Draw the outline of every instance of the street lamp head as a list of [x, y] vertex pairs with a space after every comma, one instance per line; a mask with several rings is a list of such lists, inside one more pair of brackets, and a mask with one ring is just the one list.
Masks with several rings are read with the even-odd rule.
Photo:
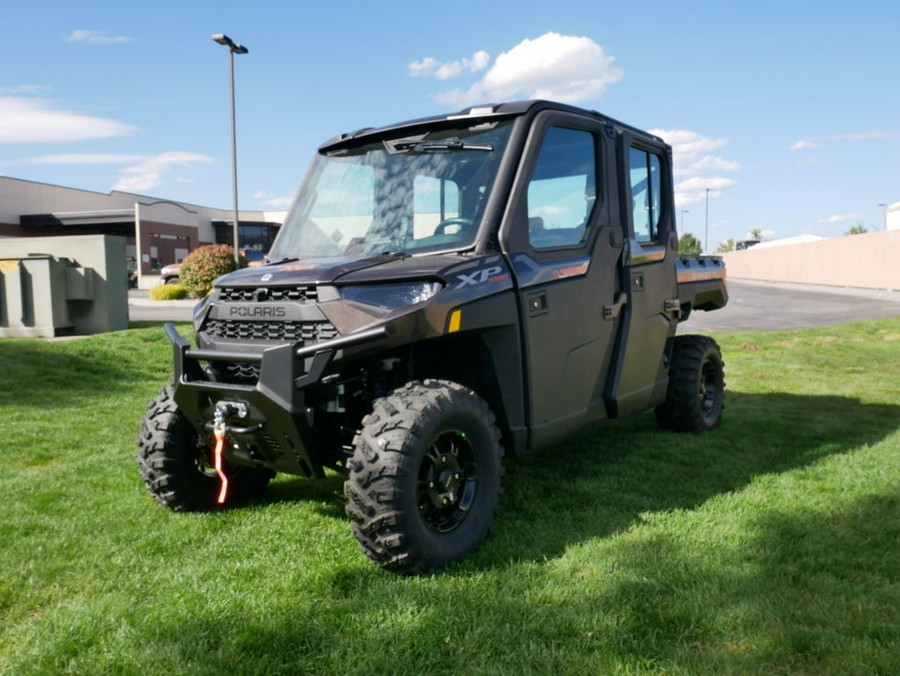
[[224, 34], [215, 34], [211, 36], [214, 41], [223, 46], [228, 46], [232, 53], [241, 54], [246, 54], [249, 50], [244, 46], [233, 42], [231, 38]]

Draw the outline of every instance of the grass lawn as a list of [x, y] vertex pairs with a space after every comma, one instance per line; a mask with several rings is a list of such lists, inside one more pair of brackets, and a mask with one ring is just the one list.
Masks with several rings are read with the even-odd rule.
[[134, 460], [134, 438], [146, 404], [170, 376], [171, 351], [159, 325], [139, 325], [127, 331], [70, 341], [2, 340], [0, 348], [0, 674], [459, 673], [900, 674], [900, 318], [799, 331], [721, 335], [729, 391], [722, 429], [701, 437], [660, 432], [649, 414], [615, 424], [539, 455], [509, 462], [495, 534], [478, 553], [444, 573], [401, 579], [374, 568], [359, 550], [343, 514], [342, 481], [337, 475], [320, 482], [279, 476], [263, 501], [215, 513], [173, 514], [158, 505], [140, 484]]

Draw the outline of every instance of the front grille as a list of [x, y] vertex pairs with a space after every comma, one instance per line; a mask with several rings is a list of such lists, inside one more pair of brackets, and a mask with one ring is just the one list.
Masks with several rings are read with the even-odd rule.
[[297, 321], [288, 321], [278, 322], [211, 319], [203, 329], [209, 337], [221, 339], [293, 342], [302, 340], [304, 346], [318, 343], [338, 337], [338, 331], [330, 322], [324, 321], [305, 322]]
[[256, 363], [240, 362], [229, 362], [227, 363], [221, 363], [216, 365], [219, 380], [228, 383], [246, 385], [255, 385], [259, 379], [260, 365]]
[[314, 285], [304, 285], [296, 287], [274, 288], [265, 287], [249, 288], [227, 287], [221, 289], [219, 299], [223, 302], [284, 302], [315, 303], [318, 298], [318, 288]]
[[[201, 329], [208, 341], [254, 341], [262, 343], [297, 343], [301, 346], [313, 345], [339, 337], [337, 329], [325, 319], [271, 321], [271, 316], [264, 319], [224, 319], [210, 318]], [[227, 287], [219, 289], [218, 302], [226, 306], [230, 303], [243, 303], [266, 304], [278, 302], [304, 305], [317, 303], [318, 291], [314, 284], [292, 287], [253, 287], [249, 288]], [[252, 385], [258, 382], [260, 373], [259, 363], [241, 362], [213, 362], [212, 366], [218, 381], [235, 384]], [[270, 306], [268, 310], [276, 310]]]

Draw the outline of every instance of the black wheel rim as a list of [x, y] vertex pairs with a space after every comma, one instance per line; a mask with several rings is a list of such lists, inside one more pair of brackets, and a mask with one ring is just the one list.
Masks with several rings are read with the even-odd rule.
[[477, 473], [474, 448], [466, 433], [458, 431], [446, 431], [436, 437], [426, 452], [419, 472], [417, 486], [417, 501], [419, 513], [428, 527], [437, 533], [448, 533], [457, 529], [467, 517], [473, 503], [477, 485]]
[[704, 361], [701, 373], [699, 398], [703, 415], [708, 418], [715, 415], [717, 408], [720, 395], [720, 388], [717, 365], [711, 360]]

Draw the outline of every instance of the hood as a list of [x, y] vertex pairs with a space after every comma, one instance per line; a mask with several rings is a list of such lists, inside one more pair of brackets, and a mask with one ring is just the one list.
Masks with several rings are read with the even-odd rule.
[[370, 283], [395, 281], [414, 278], [443, 277], [442, 271], [470, 258], [457, 254], [427, 256], [413, 256], [397, 253], [390, 253], [361, 259], [331, 258], [296, 259], [235, 271], [216, 280], [215, 285], [232, 287], [287, 286], [311, 284]]

